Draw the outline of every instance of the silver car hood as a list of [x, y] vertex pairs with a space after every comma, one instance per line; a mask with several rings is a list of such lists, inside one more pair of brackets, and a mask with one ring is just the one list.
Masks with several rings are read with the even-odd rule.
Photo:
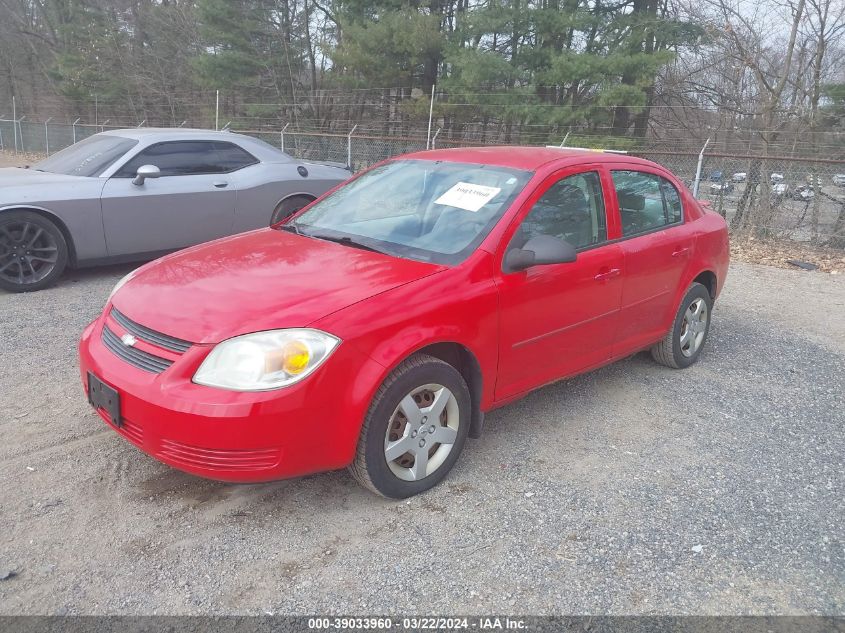
[[102, 178], [73, 176], [38, 171], [30, 169], [18, 168], [0, 168], [0, 207], [9, 204], [34, 203], [39, 201], [77, 199], [98, 197], [106, 181]]

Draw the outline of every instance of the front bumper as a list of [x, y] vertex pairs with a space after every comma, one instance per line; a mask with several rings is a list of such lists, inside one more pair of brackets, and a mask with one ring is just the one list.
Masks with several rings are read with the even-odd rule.
[[265, 392], [234, 392], [194, 384], [190, 379], [212, 347], [207, 345], [194, 345], [160, 374], [151, 373], [126, 363], [103, 344], [102, 333], [104, 324], [121, 337], [120, 325], [109, 320], [108, 310], [84, 330], [79, 346], [80, 370], [84, 391], [88, 392], [88, 371], [119, 392], [122, 426], [118, 428], [103, 409], [97, 411], [101, 418], [125, 438], [153, 457], [175, 468], [207, 478], [238, 482], [268, 481], [345, 467], [352, 461], [361, 425], [372, 395], [381, 379], [384, 369], [367, 356], [357, 352], [353, 346], [342, 343], [320, 368], [300, 383], [277, 390]]

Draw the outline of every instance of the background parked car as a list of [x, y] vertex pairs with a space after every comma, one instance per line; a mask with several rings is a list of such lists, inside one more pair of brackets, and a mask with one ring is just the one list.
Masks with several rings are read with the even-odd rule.
[[747, 179], [747, 173], [745, 172], [737, 172], [732, 175], [732, 181], [735, 183], [741, 183], [746, 181]]
[[840, 187], [845, 187], [845, 174], [834, 174], [832, 178], [833, 184]]
[[792, 195], [793, 199], [801, 201], [808, 201], [812, 200], [815, 196], [815, 192], [813, 187], [809, 185], [799, 185], [793, 190]]
[[771, 188], [771, 196], [779, 198], [786, 196], [789, 192], [789, 184], [780, 182], [782, 183], [773, 184]]
[[711, 182], [721, 182], [723, 178], [723, 172], [720, 170], [715, 170], [711, 172], [710, 177]]
[[770, 176], [770, 182], [773, 184], [783, 182], [785, 176], [781, 173], [773, 172]]
[[265, 226], [284, 219], [351, 175], [341, 164], [321, 164], [300, 162], [261, 140], [233, 133], [200, 130], [132, 129], [99, 133], [71, 146], [30, 168], [0, 168], [0, 288], [12, 291], [40, 290], [55, 281], [67, 265], [77, 267], [109, 262], [149, 259], [161, 254], [228, 235]]
[[710, 191], [712, 194], [729, 193], [734, 191], [734, 184], [730, 181], [720, 182], [710, 184]]

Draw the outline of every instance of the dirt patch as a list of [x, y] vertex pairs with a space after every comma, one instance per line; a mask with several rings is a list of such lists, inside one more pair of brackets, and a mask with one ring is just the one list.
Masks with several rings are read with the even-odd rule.
[[819, 271], [834, 274], [845, 274], [845, 251], [817, 246], [801, 242], [786, 240], [769, 240], [763, 241], [752, 238], [745, 239], [731, 238], [731, 255], [734, 260], [796, 270], [800, 269], [794, 265], [787, 262], [791, 260], [808, 263], [816, 266]]
[[8, 151], [0, 151], [0, 168], [5, 167], [22, 167], [33, 164], [43, 159], [45, 156], [40, 154], [26, 153], [16, 153]]

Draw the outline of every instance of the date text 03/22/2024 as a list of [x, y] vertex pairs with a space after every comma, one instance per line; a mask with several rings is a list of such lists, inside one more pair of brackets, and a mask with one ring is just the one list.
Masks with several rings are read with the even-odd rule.
[[308, 619], [308, 628], [315, 630], [388, 630], [395, 629], [400, 630], [523, 630], [527, 628], [526, 622], [522, 619], [506, 617], [406, 617], [396, 621], [392, 618], [382, 617], [316, 617]]

